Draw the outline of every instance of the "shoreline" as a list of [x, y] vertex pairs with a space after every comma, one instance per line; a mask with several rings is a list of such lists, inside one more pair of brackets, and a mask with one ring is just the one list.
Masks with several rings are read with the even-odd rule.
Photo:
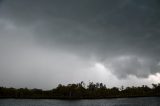
[[14, 98], [10, 97], [0, 97], [0, 99], [36, 99], [34, 100], [39, 99], [46, 99], [53, 100], [51, 99], [56, 100], [99, 100], [103, 99], [101, 100], [106, 99], [116, 99], [129, 98], [150, 98], [151, 97], [152, 98], [157, 97], [155, 98], [159, 97], [160, 97], [160, 96], [132, 96], [128, 97], [115, 97], [101, 98], [16, 98], [12, 97]]

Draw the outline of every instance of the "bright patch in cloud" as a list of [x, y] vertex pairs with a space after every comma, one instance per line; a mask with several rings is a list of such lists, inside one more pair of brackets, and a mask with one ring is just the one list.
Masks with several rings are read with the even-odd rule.
[[152, 83], [160, 83], [160, 73], [156, 73], [155, 75], [150, 75], [148, 79], [152, 81], [154, 82]]

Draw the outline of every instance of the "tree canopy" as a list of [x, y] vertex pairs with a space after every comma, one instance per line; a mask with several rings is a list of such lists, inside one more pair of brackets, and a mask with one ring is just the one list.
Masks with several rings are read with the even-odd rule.
[[55, 88], [51, 90], [33, 89], [23, 88], [15, 89], [17, 88], [12, 88], [0, 87], [0, 98], [38, 98], [63, 99], [98, 99], [105, 98], [124, 97], [141, 97], [156, 96], [160, 96], [160, 83], [158, 84], [152, 84], [152, 87], [148, 87], [147, 85], [143, 85], [138, 87], [133, 86], [131, 87], [126, 87], [124, 88], [123, 86], [119, 88], [116, 87], [108, 88], [102, 83], [96, 83], [90, 82], [87, 86], [83, 81], [81, 82], [76, 84], [72, 84], [64, 85], [60, 84]]

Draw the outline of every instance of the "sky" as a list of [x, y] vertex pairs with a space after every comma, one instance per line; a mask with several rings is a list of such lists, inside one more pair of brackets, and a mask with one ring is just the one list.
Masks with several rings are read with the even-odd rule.
[[59, 84], [77, 83], [83, 81], [87, 83], [92, 81], [105, 83], [107, 87], [120, 86], [122, 85], [127, 86], [151, 85], [153, 83], [160, 83], [160, 5], [160, 0], [0, 0], [0, 86], [13, 87], [19, 88], [22, 87], [35, 88], [50, 89], [54, 88]]

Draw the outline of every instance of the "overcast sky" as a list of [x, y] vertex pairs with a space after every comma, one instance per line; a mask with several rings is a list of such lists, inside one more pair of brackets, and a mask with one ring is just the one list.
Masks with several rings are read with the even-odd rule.
[[160, 0], [0, 0], [0, 86], [15, 87], [23, 87], [34, 88], [51, 89], [55, 87], [59, 84], [77, 83], [81, 81], [88, 83], [89, 81], [106, 83], [105, 84], [109, 87], [125, 85], [124, 86], [138, 85], [156, 83], [160, 82]]

